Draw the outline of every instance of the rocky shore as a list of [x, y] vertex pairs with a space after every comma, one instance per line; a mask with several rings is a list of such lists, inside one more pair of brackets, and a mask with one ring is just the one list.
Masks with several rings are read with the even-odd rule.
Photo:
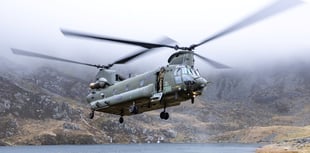
[[281, 142], [274, 144], [263, 146], [263, 147], [256, 150], [256, 153], [310, 153], [310, 137], [306, 138], [302, 138], [300, 139], [289, 140]]

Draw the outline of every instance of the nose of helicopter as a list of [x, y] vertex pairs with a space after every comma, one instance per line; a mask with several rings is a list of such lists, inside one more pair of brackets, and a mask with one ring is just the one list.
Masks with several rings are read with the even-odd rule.
[[205, 78], [201, 77], [197, 78], [196, 77], [195, 81], [197, 85], [201, 88], [207, 87], [205, 86], [209, 83], [208, 82]]
[[193, 91], [200, 90], [204, 88], [208, 83], [209, 82], [205, 79], [201, 77], [196, 77], [198, 78], [193, 78], [189, 80], [185, 81], [184, 80], [184, 84], [188, 87], [186, 88], [189, 88]]

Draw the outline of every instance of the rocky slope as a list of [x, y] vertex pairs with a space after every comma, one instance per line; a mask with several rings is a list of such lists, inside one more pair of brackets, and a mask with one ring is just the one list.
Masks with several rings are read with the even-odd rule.
[[310, 151], [310, 138], [298, 138], [300, 139], [287, 140], [279, 142], [278, 143], [264, 146], [262, 148], [258, 148], [256, 151], [256, 153], [309, 153]]
[[[278, 142], [287, 138], [280, 135], [300, 126], [302, 132], [304, 126], [310, 125], [310, 105], [309, 101], [310, 91], [310, 74], [309, 70], [310, 64], [289, 64], [262, 69], [250, 70], [230, 70], [208, 75], [209, 81], [213, 82], [204, 92], [202, 97], [197, 98], [194, 105], [187, 101], [181, 105], [167, 110], [171, 114], [170, 119], [166, 121], [159, 118], [159, 114], [161, 110], [149, 112], [125, 118], [125, 124], [118, 124], [118, 116], [101, 113], [96, 113], [95, 119], [90, 120], [86, 117], [89, 111], [87, 104], [84, 99], [87, 93], [87, 86], [90, 81], [67, 75], [50, 67], [42, 67], [33, 71], [16, 64], [4, 58], [0, 58], [0, 100], [0, 145], [39, 144], [84, 144], [107, 143], [129, 143], [164, 142], [240, 142], [244, 143], [263, 142]], [[301, 138], [308, 135], [300, 135], [294, 139]]]

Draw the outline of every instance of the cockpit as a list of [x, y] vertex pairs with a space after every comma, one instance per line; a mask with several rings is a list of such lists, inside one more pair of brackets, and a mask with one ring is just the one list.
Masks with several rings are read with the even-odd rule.
[[185, 84], [187, 87], [192, 89], [192, 91], [197, 90], [199, 90], [206, 86], [207, 82], [204, 78], [200, 76], [199, 72], [191, 67], [190, 67], [180, 66], [182, 67], [177, 67], [174, 73], [175, 83], [178, 84]]

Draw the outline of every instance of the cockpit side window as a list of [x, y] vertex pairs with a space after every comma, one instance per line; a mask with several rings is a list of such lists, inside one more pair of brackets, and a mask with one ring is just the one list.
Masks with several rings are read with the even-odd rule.
[[182, 82], [182, 78], [181, 77], [182, 73], [182, 69], [181, 68], [177, 68], [179, 69], [176, 69], [174, 74], [175, 76], [175, 83], [177, 84], [181, 84]]
[[198, 77], [199, 75], [199, 73], [193, 69], [191, 68], [188, 69], [191, 75], [195, 77]]
[[194, 72], [195, 72], [197, 76], [200, 76], [200, 74], [197, 68]]
[[195, 74], [191, 68], [188, 68], [188, 70], [189, 74], [194, 75], [195, 75]]
[[182, 73], [181, 68], [179, 68], [175, 71], [174, 75], [177, 76], [181, 76]]

